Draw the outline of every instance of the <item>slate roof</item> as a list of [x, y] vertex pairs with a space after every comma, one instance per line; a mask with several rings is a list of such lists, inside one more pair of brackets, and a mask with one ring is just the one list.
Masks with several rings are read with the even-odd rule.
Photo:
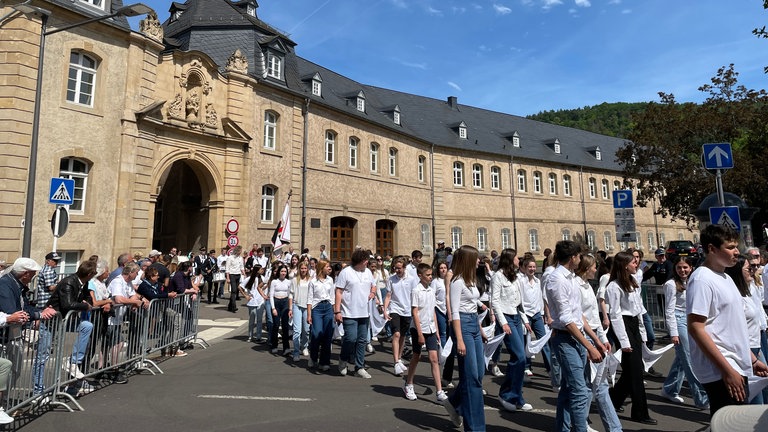
[[[82, 15], [87, 19], [111, 14], [114, 11], [124, 6], [123, 0], [111, 0], [111, 9], [107, 10], [102, 10], [85, 2], [74, 0], [46, 0], [49, 2], [58, 6], [75, 12]], [[103, 22], [130, 32], [131, 29], [126, 17], [122, 16], [118, 16], [104, 21]]]
[[[615, 160], [615, 155], [625, 140], [571, 128], [536, 121], [517, 116], [461, 104], [453, 97], [441, 100], [363, 84], [295, 55], [295, 43], [287, 36], [255, 17], [249, 16], [244, 10], [248, 0], [232, 3], [227, 0], [189, 0], [182, 5], [186, 8], [177, 21], [163, 23], [169, 48], [202, 51], [211, 57], [222, 71], [231, 53], [239, 48], [248, 59], [250, 74], [264, 85], [278, 87], [344, 113], [444, 148], [504, 155], [520, 159], [601, 170], [620, 171], [621, 167]], [[263, 77], [264, 54], [262, 50], [265, 43], [282, 43], [286, 52], [284, 63], [284, 82]], [[311, 94], [311, 77], [318, 73], [322, 80], [322, 97]], [[365, 113], [358, 111], [355, 99], [358, 94], [365, 95]], [[395, 106], [400, 107], [401, 125], [394, 124], [391, 112]], [[459, 138], [457, 125], [463, 122], [467, 128], [467, 139]], [[520, 148], [513, 148], [511, 136], [516, 132], [520, 137]], [[560, 142], [561, 154], [555, 154], [552, 144], [556, 140]], [[595, 147], [600, 147], [603, 160], [597, 160], [594, 153]], [[176, 2], [171, 9], [180, 7]]]

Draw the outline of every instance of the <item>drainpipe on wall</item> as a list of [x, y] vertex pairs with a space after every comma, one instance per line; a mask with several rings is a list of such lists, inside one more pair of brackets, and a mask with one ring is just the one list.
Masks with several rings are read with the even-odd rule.
[[512, 212], [513, 234], [514, 249], [518, 250], [517, 239], [516, 214], [515, 197], [515, 189], [513, 163], [513, 155], [510, 155], [509, 171], [509, 175], [510, 181], [509, 180], [511, 194], [510, 192], [511, 208]]
[[305, 250], [306, 224], [306, 199], [307, 193], [306, 189], [307, 183], [307, 170], [308, 148], [308, 114], [310, 102], [310, 98], [305, 98], [302, 111], [303, 121], [303, 136], [302, 159], [302, 195], [301, 218], [301, 250]]
[[[432, 247], [436, 246], [436, 233], [435, 200], [435, 193], [434, 170], [434, 144], [431, 144], [430, 153], [430, 180], [431, 206], [432, 240]], [[434, 248], [433, 250], [433, 258], [434, 256]]]
[[580, 191], [581, 202], [582, 214], [582, 219], [584, 238], [585, 243], [587, 243], [587, 226], [586, 217], [585, 196], [583, 184], [583, 166], [579, 166]]

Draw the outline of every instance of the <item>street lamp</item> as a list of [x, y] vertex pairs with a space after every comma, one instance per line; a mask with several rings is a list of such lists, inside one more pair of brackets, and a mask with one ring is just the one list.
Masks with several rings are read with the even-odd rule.
[[51, 12], [41, 8], [30, 5], [29, 1], [11, 7], [24, 14], [39, 14], [41, 18], [41, 30], [33, 117], [32, 136], [30, 147], [30, 155], [23, 231], [22, 256], [30, 257], [34, 207], [34, 199], [40, 120], [40, 104], [42, 89], [42, 76], [44, 60], [44, 50], [46, 36], [88, 24], [113, 18], [117, 16], [125, 16], [130, 17], [147, 14], [153, 12], [151, 8], [141, 3], [131, 4], [117, 9], [111, 14], [92, 18], [64, 26], [51, 30], [47, 30], [47, 22]]

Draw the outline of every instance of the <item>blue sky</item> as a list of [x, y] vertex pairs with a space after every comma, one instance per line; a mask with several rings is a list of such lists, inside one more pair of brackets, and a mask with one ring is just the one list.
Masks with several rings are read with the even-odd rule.
[[[767, 87], [763, 67], [768, 65], [768, 40], [761, 40], [752, 35], [752, 29], [768, 24], [768, 15], [761, 0], [313, 0], [259, 0], [258, 18], [288, 33], [296, 45], [298, 55], [359, 82], [439, 99], [457, 95], [459, 103], [522, 116], [545, 110], [569, 109], [609, 102], [658, 101], [658, 91], [675, 94], [678, 100], [700, 102], [706, 96], [696, 89], [709, 81], [719, 67], [734, 63], [741, 84], [758, 90]], [[167, 18], [170, 1], [144, 1], [157, 11], [162, 22]]]

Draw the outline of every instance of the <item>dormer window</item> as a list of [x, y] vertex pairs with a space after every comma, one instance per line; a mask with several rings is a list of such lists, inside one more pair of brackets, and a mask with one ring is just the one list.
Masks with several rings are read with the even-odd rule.
[[79, 0], [82, 2], [98, 8], [100, 9], [104, 9], [104, 2], [101, 0]]
[[397, 110], [393, 112], [393, 121], [396, 125], [400, 125], [400, 114], [399, 110]]
[[283, 61], [282, 57], [274, 53], [268, 53], [267, 68], [267, 75], [272, 78], [278, 79], [282, 79], [282, 63]]
[[595, 150], [595, 157], [598, 161], [602, 159], [601, 154], [600, 148], [598, 146]]
[[313, 79], [312, 82], [312, 94], [316, 96], [322, 96], [322, 82], [318, 80]]
[[177, 10], [173, 12], [172, 17], [172, 21], [174, 21], [178, 20], [181, 16], [183, 12], [184, 11], [179, 10]]
[[555, 142], [553, 145], [553, 149], [556, 154], [560, 154], [561, 152], [561, 150], [559, 142]]
[[547, 141], [545, 141], [545, 144], [556, 154], [560, 154], [561, 152], [561, 147], [559, 139], [555, 138], [555, 139]]
[[517, 131], [516, 131], [512, 134], [511, 138], [512, 144], [514, 148], [520, 148], [520, 139], [519, 135]]
[[468, 135], [467, 126], [462, 120], [462, 122], [452, 125], [450, 125], [451, 128], [458, 133], [460, 139], [467, 139]]
[[246, 5], [246, 12], [249, 16], [256, 17], [256, 8], [254, 4], [250, 3]]
[[365, 100], [363, 97], [359, 96], [356, 99], [356, 107], [359, 112], [365, 112]]

